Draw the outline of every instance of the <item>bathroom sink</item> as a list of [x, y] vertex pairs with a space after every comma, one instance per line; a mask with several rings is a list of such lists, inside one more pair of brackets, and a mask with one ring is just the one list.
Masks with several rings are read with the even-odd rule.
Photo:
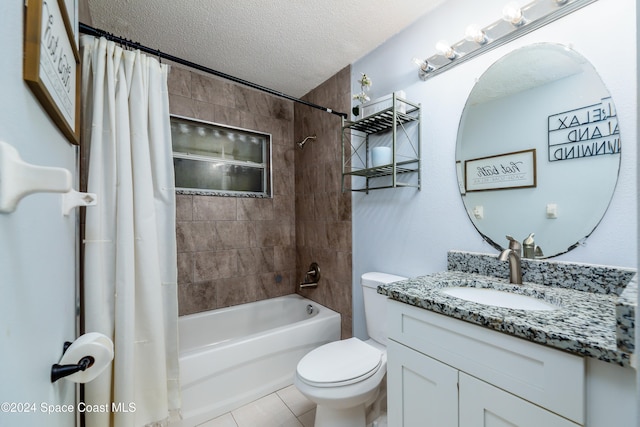
[[560, 308], [560, 307], [536, 298], [524, 295], [488, 288], [462, 287], [450, 287], [442, 290], [441, 292], [450, 296], [481, 304], [506, 308], [529, 310], [555, 310]]

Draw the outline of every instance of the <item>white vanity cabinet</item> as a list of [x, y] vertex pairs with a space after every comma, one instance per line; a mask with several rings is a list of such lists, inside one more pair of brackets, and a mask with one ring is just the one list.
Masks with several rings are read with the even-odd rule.
[[393, 341], [389, 340], [387, 346], [387, 379], [388, 401], [388, 418], [389, 426], [400, 427], [418, 426], [423, 427], [441, 427], [458, 426], [458, 370]]
[[387, 349], [388, 418], [390, 427], [576, 427], [622, 427], [636, 425], [636, 370], [592, 358], [585, 358], [397, 301], [388, 300], [389, 339]]
[[459, 427], [510, 427], [514, 426], [523, 427], [575, 427], [579, 425], [516, 396], [462, 372], [459, 372]]
[[388, 409], [389, 425], [396, 427], [418, 427], [427, 426], [450, 427], [510, 426], [527, 427], [573, 427], [585, 424], [585, 358], [572, 355], [396, 301], [389, 300], [390, 340], [388, 344]]
[[390, 426], [417, 427], [513, 427], [575, 427], [579, 425], [478, 379], [398, 343], [391, 341], [389, 345], [388, 377], [387, 381], [389, 393], [388, 415]]

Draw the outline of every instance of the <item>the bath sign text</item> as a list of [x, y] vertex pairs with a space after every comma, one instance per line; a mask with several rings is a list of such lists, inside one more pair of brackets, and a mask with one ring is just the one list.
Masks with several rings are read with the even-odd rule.
[[492, 156], [465, 161], [466, 191], [476, 191], [506, 189], [520, 187], [534, 187], [536, 183], [535, 175], [536, 171], [535, 162], [535, 149]]
[[494, 181], [497, 180], [503, 181], [508, 180], [515, 181], [523, 179], [523, 161], [510, 161], [505, 164], [502, 163], [477, 166], [477, 178], [487, 178]]
[[614, 105], [609, 97], [603, 99], [600, 103], [548, 116], [548, 153], [550, 162], [606, 155], [619, 154], [621, 147], [617, 117]]
[[76, 60], [72, 42], [69, 38], [61, 10], [56, 0], [43, 0], [42, 9], [40, 52], [40, 78], [49, 91], [61, 112], [71, 127], [75, 127], [76, 72]]

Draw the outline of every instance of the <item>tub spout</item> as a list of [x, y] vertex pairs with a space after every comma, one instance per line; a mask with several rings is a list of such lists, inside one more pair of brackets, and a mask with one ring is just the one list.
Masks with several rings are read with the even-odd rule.
[[315, 288], [319, 285], [318, 284], [317, 282], [313, 282], [307, 283], [308, 282], [304, 282], [299, 285], [300, 290], [301, 289], [306, 288]]

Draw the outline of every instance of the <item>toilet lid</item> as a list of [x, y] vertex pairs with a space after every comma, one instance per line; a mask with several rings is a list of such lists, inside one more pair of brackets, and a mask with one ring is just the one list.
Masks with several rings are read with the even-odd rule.
[[367, 378], [377, 371], [382, 362], [382, 352], [356, 338], [329, 343], [315, 349], [302, 358], [297, 367], [298, 376], [307, 383], [319, 385], [317, 386], [339, 383], [353, 383]]

